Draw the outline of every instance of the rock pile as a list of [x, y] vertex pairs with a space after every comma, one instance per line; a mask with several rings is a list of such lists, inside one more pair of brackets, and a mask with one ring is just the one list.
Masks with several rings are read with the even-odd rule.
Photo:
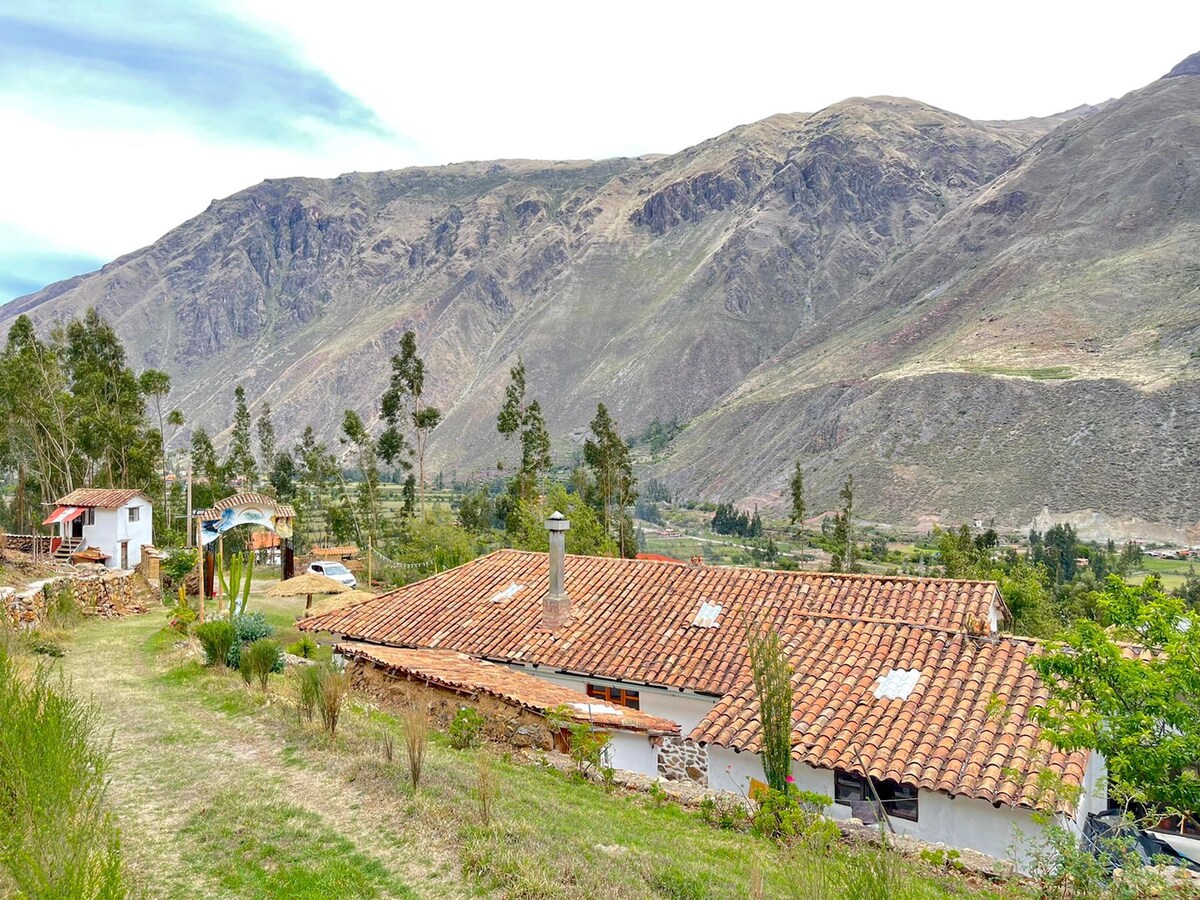
[[143, 613], [156, 598], [153, 588], [140, 574], [132, 571], [113, 571], [100, 566], [79, 567], [82, 571], [33, 582], [20, 590], [10, 587], [0, 587], [0, 613], [7, 624], [20, 629], [30, 629], [39, 625], [46, 620], [48, 601], [56, 591], [69, 587], [83, 614], [108, 618]]

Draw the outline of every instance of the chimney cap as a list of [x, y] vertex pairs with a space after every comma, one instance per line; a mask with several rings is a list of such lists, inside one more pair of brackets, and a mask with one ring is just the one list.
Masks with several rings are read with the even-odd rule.
[[548, 517], [545, 523], [545, 527], [550, 531], [565, 531], [569, 529], [570, 525], [569, 521], [560, 511], [556, 511]]

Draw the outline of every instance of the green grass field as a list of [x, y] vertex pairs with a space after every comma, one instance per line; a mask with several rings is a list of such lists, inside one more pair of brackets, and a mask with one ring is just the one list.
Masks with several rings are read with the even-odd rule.
[[[411, 791], [401, 759], [385, 760], [380, 735], [400, 728], [390, 714], [354, 699], [334, 742], [298, 717], [284, 676], [273, 676], [269, 695], [243, 685], [235, 674], [203, 668], [180, 636], [163, 628], [164, 614], [156, 609], [142, 617], [84, 623], [69, 635], [67, 655], [59, 663], [77, 690], [94, 697], [113, 736], [110, 802], [117, 812], [128, 869], [145, 897], [415, 897], [612, 898], [841, 897], [887, 882], [890, 897], [916, 899], [989, 894], [989, 887], [868, 848], [841, 846], [821, 852], [782, 848], [746, 833], [716, 829], [691, 812], [645, 795], [574, 782], [556, 769], [519, 762], [499, 747], [454, 751], [440, 734], [433, 734], [421, 787]], [[268, 600], [256, 591], [249, 608], [264, 610], [286, 641], [304, 602]], [[498, 776], [499, 795], [491, 821], [483, 822], [477, 797], [481, 754], [486, 754]]]

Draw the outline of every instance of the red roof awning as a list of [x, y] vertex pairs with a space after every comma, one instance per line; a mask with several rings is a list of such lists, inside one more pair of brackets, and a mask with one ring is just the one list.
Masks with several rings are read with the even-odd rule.
[[42, 524], [49, 525], [68, 522], [76, 518], [84, 512], [84, 507], [66, 506], [59, 506], [55, 510]]

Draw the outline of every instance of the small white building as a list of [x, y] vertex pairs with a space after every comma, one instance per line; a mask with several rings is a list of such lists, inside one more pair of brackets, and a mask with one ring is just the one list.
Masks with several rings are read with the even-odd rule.
[[85, 551], [92, 551], [108, 568], [129, 569], [139, 565], [142, 547], [153, 543], [153, 506], [149, 497], [138, 489], [86, 489], [76, 490], [56, 501], [56, 509], [42, 524], [56, 527], [58, 533], [52, 541], [54, 555], [63, 559], [69, 559]]

